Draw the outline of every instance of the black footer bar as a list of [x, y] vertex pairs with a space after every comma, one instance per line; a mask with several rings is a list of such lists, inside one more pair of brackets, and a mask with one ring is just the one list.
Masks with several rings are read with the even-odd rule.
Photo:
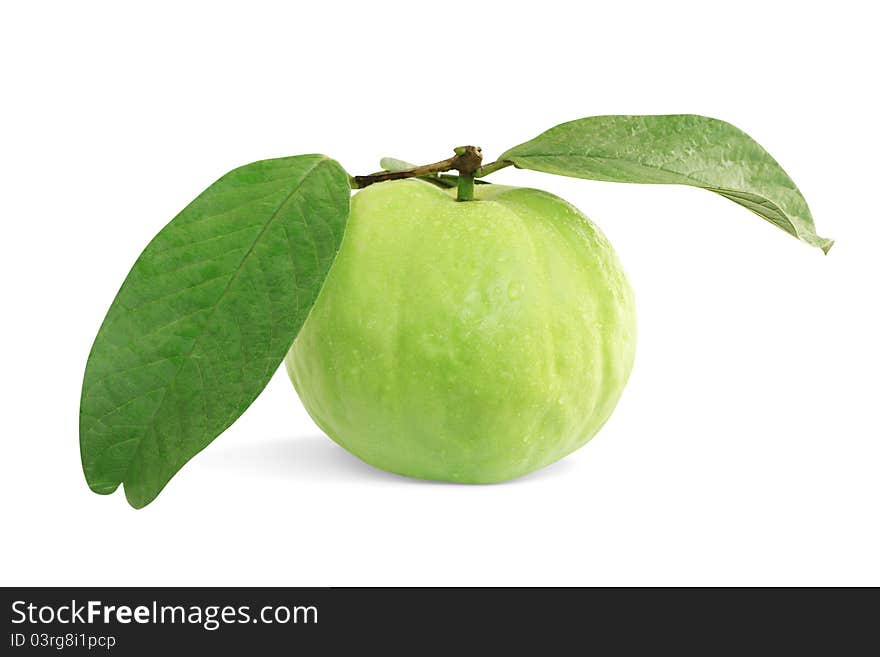
[[879, 599], [875, 589], [614, 589], [610, 588], [572, 589], [514, 588], [492, 589], [429, 588], [2, 588], [5, 624], [2, 655], [69, 654], [155, 655], [164, 652], [221, 650], [225, 654], [279, 654], [291, 650], [310, 650], [312, 655], [355, 649], [417, 655], [446, 649], [453, 655], [535, 650], [540, 655], [575, 652], [652, 654], [661, 649], [708, 654], [731, 650], [748, 650], [748, 654], [791, 650], [799, 646], [840, 655], [880, 648], [880, 633], [875, 629]]

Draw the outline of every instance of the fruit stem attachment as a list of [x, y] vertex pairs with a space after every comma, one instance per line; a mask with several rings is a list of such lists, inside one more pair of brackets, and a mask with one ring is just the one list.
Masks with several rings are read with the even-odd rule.
[[456, 201], [472, 201], [474, 197], [474, 175], [472, 174], [468, 175], [460, 174], [458, 180]]
[[[422, 177], [454, 170], [459, 171], [459, 200], [472, 200], [473, 194], [474, 175], [480, 168], [482, 161], [481, 148], [473, 146], [462, 146], [454, 149], [454, 156], [440, 162], [393, 171], [385, 171], [367, 175], [350, 177], [351, 186], [356, 189], [360, 189], [376, 183], [415, 177]], [[468, 184], [470, 188], [469, 197], [467, 189]], [[466, 178], [469, 182], [462, 183]], [[462, 187], [466, 188], [462, 194]]]

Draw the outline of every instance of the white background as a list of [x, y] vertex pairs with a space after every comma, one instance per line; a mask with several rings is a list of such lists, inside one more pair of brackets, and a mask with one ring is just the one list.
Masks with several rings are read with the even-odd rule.
[[[351, 585], [880, 584], [880, 501], [878, 175], [877, 41], [869, 3], [839, 1], [820, 11], [815, 3], [640, 3], [512, 2], [410, 2], [148, 3], [47, 2], [5, 3], [0, 16], [0, 152], [3, 312], [0, 583], [7, 585]], [[382, 473], [356, 460], [321, 434], [306, 415], [282, 370], [243, 418], [179, 473], [154, 503], [139, 512], [128, 507], [120, 491], [107, 498], [90, 493], [80, 470], [77, 432], [80, 383], [91, 342], [121, 281], [147, 241], [191, 199], [223, 172], [259, 158], [326, 152], [355, 174], [373, 171], [384, 154], [422, 163], [442, 159], [458, 144], [477, 143], [490, 158], [558, 123], [598, 113], [700, 113], [728, 120], [751, 134], [783, 164], [810, 202], [820, 234], [838, 240], [827, 258], [725, 199], [691, 188], [608, 184], [505, 169], [495, 181], [544, 187], [579, 206], [604, 229], [620, 255], [638, 297], [640, 348], [629, 385], [611, 421], [589, 445], [556, 465], [502, 486], [461, 486], [426, 483]]]

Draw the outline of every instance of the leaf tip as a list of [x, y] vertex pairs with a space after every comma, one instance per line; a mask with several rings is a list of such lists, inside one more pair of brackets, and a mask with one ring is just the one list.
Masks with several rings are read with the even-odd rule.
[[125, 494], [126, 500], [131, 507], [136, 510], [142, 509], [155, 499], [158, 493], [152, 496], [140, 494], [136, 491], [132, 490], [125, 486]]
[[90, 481], [88, 484], [91, 491], [97, 494], [104, 495], [109, 495], [115, 492], [118, 487], [119, 483], [101, 482], [92, 483]]

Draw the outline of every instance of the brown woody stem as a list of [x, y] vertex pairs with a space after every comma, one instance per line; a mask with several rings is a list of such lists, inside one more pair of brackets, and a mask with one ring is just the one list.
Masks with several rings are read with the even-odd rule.
[[460, 175], [472, 178], [482, 163], [482, 155], [479, 147], [471, 146], [456, 147], [454, 156], [442, 161], [398, 171], [387, 171], [366, 175], [351, 177], [352, 188], [360, 189], [379, 182], [426, 176], [457, 169]]

